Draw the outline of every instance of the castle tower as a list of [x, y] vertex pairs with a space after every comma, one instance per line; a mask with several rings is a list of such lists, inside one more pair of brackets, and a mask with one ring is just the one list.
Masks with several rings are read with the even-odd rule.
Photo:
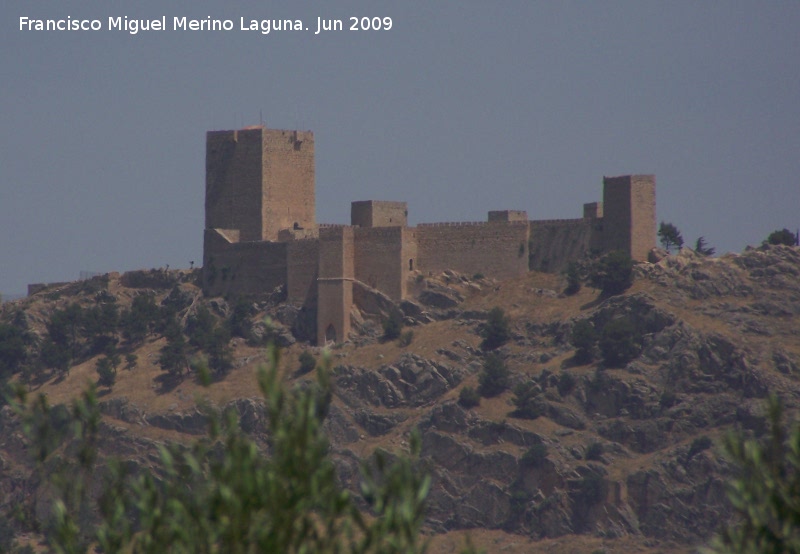
[[656, 244], [655, 185], [655, 175], [629, 175], [616, 177], [604, 177], [602, 212], [603, 222], [603, 239], [605, 251], [622, 250], [626, 252], [635, 260], [646, 261], [648, 253]]
[[205, 229], [239, 230], [239, 241], [278, 241], [278, 232], [284, 229], [315, 227], [315, 189], [314, 137], [312, 132], [277, 130], [260, 126], [232, 131], [212, 131], [207, 133], [206, 168]]
[[317, 308], [317, 341], [320, 346], [329, 342], [337, 343], [346, 341], [350, 332], [350, 313], [353, 301], [354, 261], [354, 228], [349, 226], [321, 227], [319, 237], [319, 260], [317, 286], [318, 299]]

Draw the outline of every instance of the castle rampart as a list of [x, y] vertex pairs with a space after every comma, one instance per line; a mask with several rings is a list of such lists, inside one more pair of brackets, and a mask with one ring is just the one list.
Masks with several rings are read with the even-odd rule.
[[472, 275], [478, 273], [502, 279], [524, 274], [528, 271], [528, 249], [529, 227], [525, 222], [491, 223], [478, 223], [417, 226], [416, 231], [416, 238], [418, 253], [418, 266], [421, 271], [437, 272], [449, 269]]
[[525, 210], [496, 210], [488, 212], [488, 221], [426, 223], [409, 228], [407, 203], [371, 200], [351, 203], [351, 225], [315, 223], [314, 138], [311, 132], [274, 130], [258, 127], [235, 131], [214, 131], [207, 134], [206, 220], [203, 278], [204, 292], [209, 295], [262, 294], [284, 286], [287, 301], [317, 309], [317, 342], [346, 340], [350, 331], [350, 315], [354, 300], [354, 284], [366, 290], [376, 290], [395, 302], [405, 298], [411, 272], [437, 272], [448, 269], [502, 279], [525, 274], [528, 270], [561, 271], [571, 261], [590, 254], [619, 249], [642, 261], [655, 243], [655, 179], [651, 174], [604, 178], [603, 201], [583, 204], [583, 218], [528, 221]]
[[286, 243], [258, 241], [231, 243], [222, 234], [212, 229], [204, 232], [204, 254], [203, 287], [206, 294], [213, 296], [224, 296], [230, 294], [261, 294], [270, 292], [286, 283], [287, 253]]
[[530, 222], [530, 248], [529, 269], [546, 272], [556, 272], [563, 271], [570, 261], [579, 259], [589, 254], [591, 250], [594, 231], [594, 224], [592, 219], [569, 219], [565, 220], [543, 220]]
[[380, 290], [389, 296], [392, 300], [399, 301], [404, 298], [407, 271], [404, 271], [404, 267], [402, 227], [368, 228], [354, 228], [354, 260], [355, 278], [373, 288]]

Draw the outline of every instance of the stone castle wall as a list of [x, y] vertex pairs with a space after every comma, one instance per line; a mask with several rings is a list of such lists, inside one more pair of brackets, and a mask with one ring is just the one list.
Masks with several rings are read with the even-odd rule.
[[287, 301], [294, 303], [306, 305], [313, 304], [316, 293], [316, 285], [318, 276], [319, 254], [319, 240], [314, 238], [290, 241], [286, 243], [287, 253]]
[[286, 284], [287, 264], [287, 243], [261, 241], [241, 242], [231, 242], [219, 231], [211, 229], [204, 232], [204, 253], [203, 288], [206, 294], [212, 296], [223, 296], [240, 294], [251, 295], [271, 293], [275, 288]]
[[544, 272], [562, 272], [572, 260], [576, 260], [590, 253], [598, 229], [598, 221], [591, 219], [571, 219], [569, 220], [550, 220], [530, 221], [530, 237], [529, 246], [530, 250], [529, 269]]
[[354, 275], [356, 279], [371, 287], [379, 290], [386, 294], [393, 300], [398, 301], [403, 298], [407, 272], [404, 268], [403, 251], [403, 228], [396, 226], [388, 227], [354, 228]]
[[416, 235], [418, 266], [420, 270], [436, 272], [450, 269], [470, 275], [480, 273], [500, 279], [521, 275], [528, 271], [528, 222], [492, 222], [490, 223], [430, 224], [417, 226], [415, 230]]

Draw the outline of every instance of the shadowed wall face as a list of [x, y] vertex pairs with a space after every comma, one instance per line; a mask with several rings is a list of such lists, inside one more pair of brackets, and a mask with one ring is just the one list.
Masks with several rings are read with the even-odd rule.
[[208, 132], [206, 143], [206, 170], [205, 229], [233, 229], [240, 231], [240, 240], [245, 241], [263, 240], [262, 185], [262, 129]]

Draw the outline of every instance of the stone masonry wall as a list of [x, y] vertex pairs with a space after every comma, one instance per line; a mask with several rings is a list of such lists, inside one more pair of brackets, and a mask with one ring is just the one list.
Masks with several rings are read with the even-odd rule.
[[655, 246], [655, 177], [651, 175], [630, 175], [626, 176], [604, 178], [603, 203], [603, 230], [605, 251], [623, 250], [637, 260], [646, 260], [648, 251]]
[[631, 197], [630, 176], [622, 176], [618, 177], [604, 177], [603, 186], [604, 251], [622, 250], [630, 254], [631, 235], [630, 231], [631, 219]]
[[589, 253], [592, 246], [594, 228], [599, 222], [595, 219], [573, 219], [569, 220], [546, 220], [530, 222], [530, 250], [529, 269], [544, 272], [559, 272], [565, 269], [570, 261], [578, 259]]
[[262, 202], [264, 206], [264, 240], [278, 241], [278, 234], [281, 229], [293, 228], [295, 224], [305, 229], [312, 229], [315, 224], [315, 184], [314, 137], [312, 132], [263, 129], [263, 169], [264, 181]]
[[631, 257], [637, 260], [646, 261], [650, 250], [656, 246], [655, 181], [655, 175], [633, 175], [632, 179], [631, 202], [632, 211], [631, 222]]
[[403, 268], [401, 286], [402, 297], [405, 298], [408, 291], [408, 280], [411, 271], [419, 269], [417, 234], [416, 228], [410, 228], [406, 227], [401, 230], [402, 241], [401, 262]]
[[354, 226], [367, 227], [394, 227], [407, 225], [407, 202], [383, 201], [367, 200], [369, 201], [357, 201], [351, 203], [351, 223]]
[[501, 279], [509, 278], [523, 274], [528, 271], [528, 233], [529, 227], [527, 222], [494, 222], [490, 223], [462, 223], [418, 225], [416, 231], [418, 267], [421, 271], [431, 271], [436, 272], [449, 269], [472, 275], [478, 273]]
[[221, 233], [212, 229], [204, 232], [204, 252], [203, 289], [207, 296], [225, 296], [229, 294], [241, 294], [245, 295], [268, 294], [278, 287], [286, 284], [287, 261], [286, 243], [256, 242], [230, 243]]
[[402, 236], [402, 227], [383, 227], [361, 228], [355, 227], [354, 232], [354, 268], [355, 278], [371, 287], [382, 291], [393, 300], [397, 301], [401, 300], [404, 292], [402, 286], [405, 282]]
[[319, 241], [315, 238], [290, 241], [286, 243], [287, 253], [287, 301], [307, 305], [312, 302], [317, 293], [316, 289], [318, 273], [319, 257]]

